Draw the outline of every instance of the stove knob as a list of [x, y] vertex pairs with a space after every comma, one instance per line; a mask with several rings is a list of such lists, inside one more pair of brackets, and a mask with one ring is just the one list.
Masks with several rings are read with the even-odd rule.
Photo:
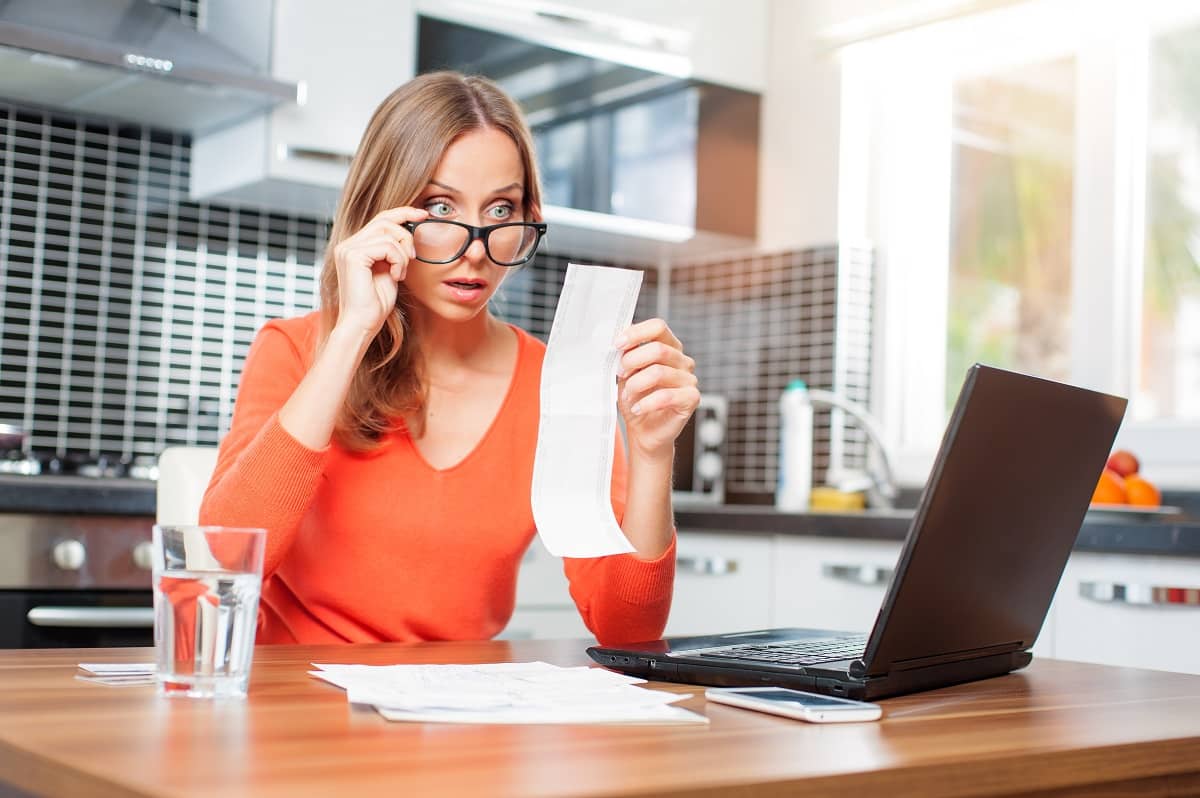
[[716, 418], [709, 418], [700, 422], [698, 429], [698, 437], [701, 443], [707, 447], [715, 447], [721, 444], [724, 437], [724, 430], [722, 425]]
[[149, 541], [141, 541], [135, 545], [132, 551], [132, 559], [136, 567], [148, 571], [152, 570], [153, 564], [153, 544]]
[[62, 571], [76, 571], [82, 568], [86, 560], [86, 548], [79, 540], [69, 539], [55, 544], [52, 551], [52, 558], [54, 562]]
[[706, 452], [699, 457], [696, 462], [696, 472], [702, 479], [711, 481], [715, 480], [721, 475], [723, 468], [722, 458], [714, 452]]

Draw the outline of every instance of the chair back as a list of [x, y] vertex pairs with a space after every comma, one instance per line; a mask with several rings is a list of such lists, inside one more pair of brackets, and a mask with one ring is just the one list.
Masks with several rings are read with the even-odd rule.
[[200, 505], [217, 460], [218, 447], [184, 446], [173, 446], [163, 450], [159, 457], [156, 502], [156, 521], [160, 524], [188, 525], [198, 523]]

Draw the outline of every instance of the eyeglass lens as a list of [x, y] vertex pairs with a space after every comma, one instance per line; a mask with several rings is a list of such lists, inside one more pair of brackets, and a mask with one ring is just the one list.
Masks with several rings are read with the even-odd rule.
[[[413, 231], [413, 238], [416, 256], [422, 260], [436, 262], [447, 262], [461, 256], [468, 246], [471, 230], [453, 223], [430, 220], [416, 225]], [[512, 224], [484, 229], [484, 243], [488, 256], [499, 265], [513, 265], [521, 263], [530, 256], [538, 240], [537, 228], [532, 225]]]

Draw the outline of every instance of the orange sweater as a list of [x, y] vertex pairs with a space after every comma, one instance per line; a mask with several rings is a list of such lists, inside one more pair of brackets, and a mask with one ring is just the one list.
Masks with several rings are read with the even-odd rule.
[[[200, 511], [201, 523], [262, 527], [268, 530], [258, 643], [310, 643], [488, 639], [503, 630], [513, 612], [518, 565], [535, 532], [529, 497], [539, 418], [540, 377], [545, 346], [520, 329], [518, 359], [508, 393], [490, 429], [462, 462], [442, 471], [429, 466], [405, 431], [391, 433], [377, 450], [365, 455], [350, 453], [335, 443], [321, 451], [308, 450], [279, 425], [276, 415], [311, 366], [319, 333], [319, 314], [315, 312], [299, 318], [268, 322], [256, 337], [246, 359], [230, 431], [222, 441], [218, 461]], [[572, 597], [588, 627], [602, 644], [659, 638], [666, 621], [673, 586], [675, 543], [661, 558], [647, 563], [631, 555], [563, 560]], [[624, 508], [626, 465], [619, 448], [612, 483], [613, 506], [619, 520]]]

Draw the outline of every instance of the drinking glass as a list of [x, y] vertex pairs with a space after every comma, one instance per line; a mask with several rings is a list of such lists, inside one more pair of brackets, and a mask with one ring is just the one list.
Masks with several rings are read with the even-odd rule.
[[157, 681], [159, 694], [208, 698], [245, 697], [249, 678], [257, 621], [266, 533], [263, 529], [210, 526], [156, 525], [153, 529], [153, 581], [155, 616], [154, 631]]

